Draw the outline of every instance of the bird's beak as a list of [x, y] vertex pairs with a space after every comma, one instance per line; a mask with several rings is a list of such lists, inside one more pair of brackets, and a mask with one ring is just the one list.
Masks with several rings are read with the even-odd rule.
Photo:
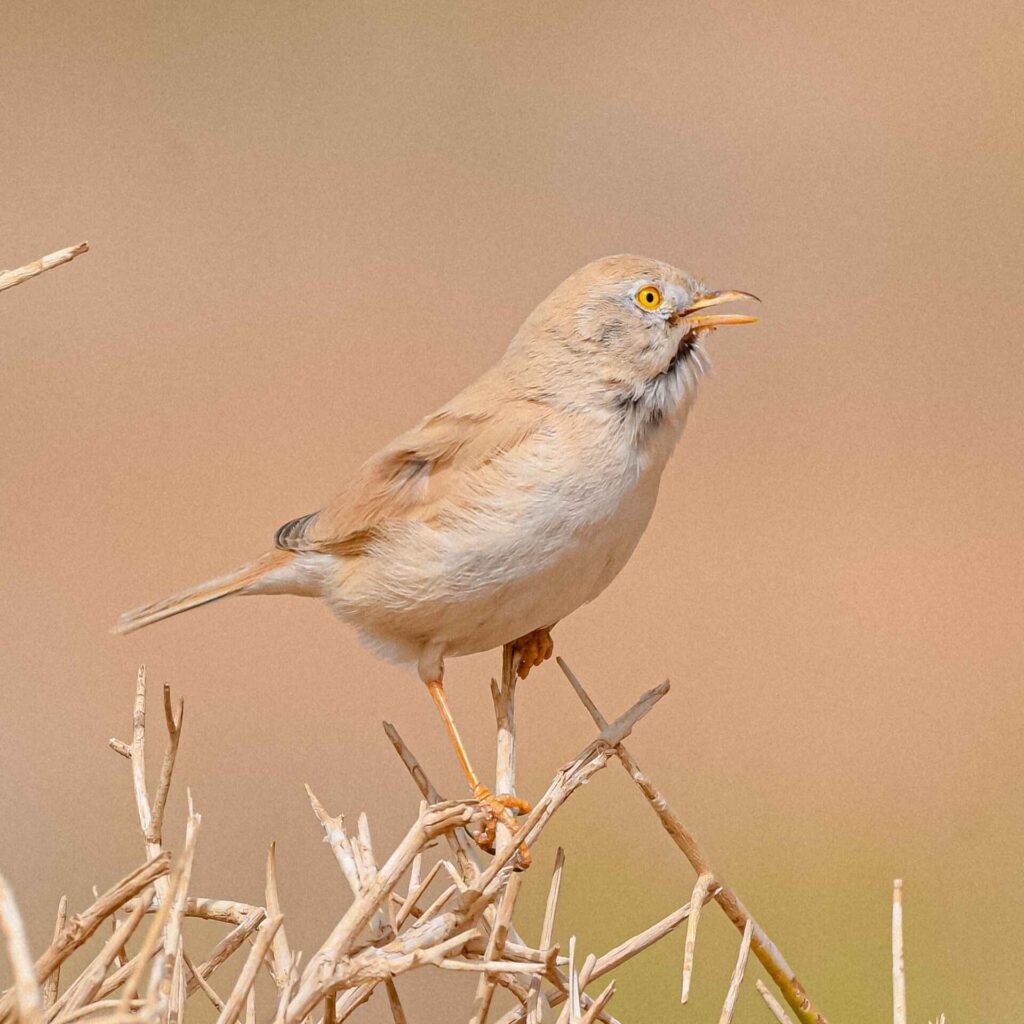
[[712, 314], [697, 316], [691, 315], [701, 310], [724, 303], [741, 300], [761, 301], [755, 295], [742, 291], [729, 290], [709, 293], [698, 296], [682, 313], [689, 331], [694, 332], [720, 326], [757, 323], [758, 317], [740, 314]]

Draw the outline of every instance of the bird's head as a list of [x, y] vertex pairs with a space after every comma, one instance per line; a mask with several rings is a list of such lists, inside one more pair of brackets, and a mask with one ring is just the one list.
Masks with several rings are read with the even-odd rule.
[[671, 384], [678, 375], [681, 391], [686, 391], [686, 381], [695, 381], [703, 364], [698, 342], [702, 335], [716, 327], [757, 322], [754, 316], [712, 311], [725, 302], [757, 299], [747, 292], [711, 290], [686, 272], [656, 260], [632, 255], [615, 255], [596, 260], [574, 273], [537, 307], [517, 333], [508, 354], [544, 392], [555, 390], [568, 399], [585, 392], [591, 399], [601, 392], [617, 399], [629, 395], [638, 397]]

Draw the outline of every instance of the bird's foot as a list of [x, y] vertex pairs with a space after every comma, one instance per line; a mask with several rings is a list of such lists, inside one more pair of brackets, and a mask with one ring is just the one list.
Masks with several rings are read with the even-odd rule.
[[554, 647], [549, 627], [541, 627], [513, 641], [513, 648], [517, 673], [520, 679], [524, 679], [528, 676], [530, 669], [541, 664], [552, 656]]
[[[519, 797], [509, 794], [494, 794], [486, 787], [479, 783], [474, 790], [474, 794], [485, 814], [484, 822], [480, 831], [472, 835], [474, 839], [485, 852], [494, 854], [497, 825], [502, 824], [513, 834], [516, 829], [515, 814], [528, 813], [532, 808], [529, 802]], [[528, 846], [524, 843], [519, 845], [518, 858], [518, 870], [528, 868], [532, 862]]]

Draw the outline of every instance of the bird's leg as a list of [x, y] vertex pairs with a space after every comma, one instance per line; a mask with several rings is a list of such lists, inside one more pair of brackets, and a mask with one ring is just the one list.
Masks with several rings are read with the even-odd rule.
[[539, 628], [513, 641], [513, 649], [517, 674], [522, 680], [527, 677], [531, 668], [539, 665], [552, 656], [554, 648], [550, 632], [554, 625]]
[[[492, 853], [497, 820], [502, 822], [511, 832], [515, 832], [515, 820], [510, 811], [527, 813], [532, 806], [526, 801], [516, 796], [505, 794], [495, 795], [481, 782], [472, 766], [452, 715], [442, 680], [427, 681], [426, 685], [439, 711], [460, 764], [474, 796], [488, 813], [488, 818], [481, 833], [474, 838], [482, 848]], [[529, 867], [530, 855], [526, 845], [522, 844], [519, 849], [521, 867]]]

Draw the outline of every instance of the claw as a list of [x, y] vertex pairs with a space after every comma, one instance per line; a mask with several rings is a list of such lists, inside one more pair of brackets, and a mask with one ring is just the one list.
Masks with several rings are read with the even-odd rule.
[[[528, 813], [531, 809], [531, 804], [522, 798], [509, 794], [494, 794], [481, 784], [474, 789], [474, 795], [487, 815], [480, 831], [472, 836], [478, 845], [486, 852], [491, 854], [495, 852], [496, 829], [499, 822], [511, 832], [515, 831], [516, 822], [513, 813]], [[528, 868], [531, 863], [531, 856], [527, 844], [523, 843], [519, 847], [518, 853], [519, 859], [517, 869], [522, 870]]]
[[533, 631], [514, 641], [514, 650], [517, 660], [517, 674], [520, 679], [525, 679], [532, 668], [538, 666], [552, 656], [554, 648], [549, 628], [545, 627]]
[[491, 799], [495, 800], [504, 807], [517, 813], [528, 814], [532, 809], [532, 804], [528, 801], [515, 795], [509, 794], [492, 794]]

